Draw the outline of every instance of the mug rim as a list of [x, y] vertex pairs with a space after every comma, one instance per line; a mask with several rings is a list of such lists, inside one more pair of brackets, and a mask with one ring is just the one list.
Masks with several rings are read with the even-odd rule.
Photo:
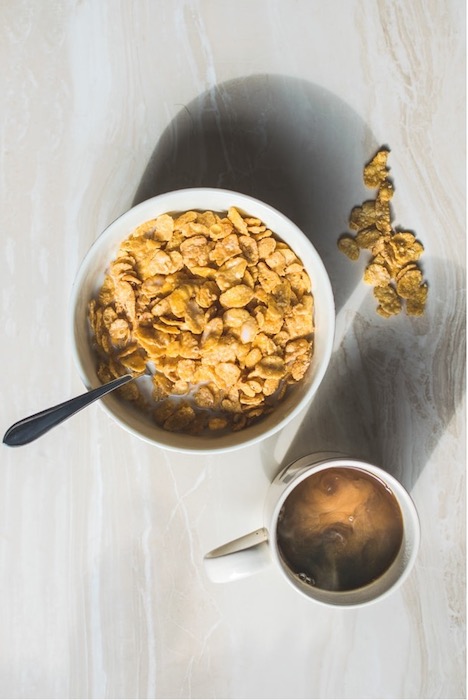
[[[321, 457], [319, 461], [313, 462], [314, 455], [309, 455], [291, 463], [280, 472], [270, 486], [270, 490], [275, 492], [283, 477], [290, 471], [296, 469], [297, 473], [275, 499], [269, 515], [266, 519], [269, 534], [268, 538], [272, 557], [286, 579], [294, 589], [317, 603], [343, 608], [367, 606], [385, 598], [403, 584], [411, 572], [417, 557], [421, 538], [419, 516], [414, 502], [408, 491], [398, 479], [382, 468], [366, 461], [340, 455]], [[390, 566], [375, 580], [360, 587], [346, 591], [333, 591], [313, 587], [299, 579], [284, 561], [280, 553], [277, 538], [278, 516], [287, 498], [297, 486], [312, 475], [330, 468], [343, 468], [358, 469], [381, 481], [389, 487], [397, 500], [403, 519], [403, 538], [398, 554]], [[379, 592], [378, 585], [384, 578], [389, 576], [402, 555], [404, 562], [403, 569], [393, 582]], [[410, 535], [410, 551], [407, 555], [408, 535]], [[372, 594], [369, 599], [365, 594]]]

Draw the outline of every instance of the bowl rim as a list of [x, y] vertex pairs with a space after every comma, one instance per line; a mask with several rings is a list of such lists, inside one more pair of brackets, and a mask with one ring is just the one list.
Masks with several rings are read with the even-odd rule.
[[[197, 437], [161, 430], [162, 434], [176, 439], [165, 441], [145, 434], [117, 415], [112, 409], [112, 394], [98, 402], [110, 418], [129, 433], [150, 444], [169, 451], [191, 454], [219, 454], [254, 445], [274, 435], [288, 424], [310, 403], [322, 381], [328, 368], [334, 344], [336, 320], [335, 307], [332, 286], [325, 266], [315, 247], [306, 234], [288, 217], [274, 207], [250, 195], [223, 188], [203, 187], [187, 187], [156, 195], [127, 209], [102, 229], [86, 252], [77, 269], [70, 296], [69, 330], [74, 364], [83, 383], [87, 389], [100, 385], [99, 381], [94, 383], [85, 366], [79, 351], [77, 333], [77, 301], [91, 263], [97, 251], [108, 242], [117, 227], [126, 228], [121, 240], [139, 225], [131, 222], [139, 219], [141, 223], [167, 212], [210, 209], [214, 211], [222, 210], [212, 205], [183, 207], [173, 206], [180, 198], [219, 197], [232, 201], [231, 205], [242, 211], [248, 211], [250, 206], [253, 211], [252, 215], [264, 220], [261, 210], [275, 219], [279, 218], [307, 249], [320, 278], [320, 290], [322, 301], [327, 306], [328, 322], [328, 334], [321, 338], [323, 347], [322, 358], [305, 393], [285, 415], [272, 425], [249, 436], [256, 424], [243, 430], [229, 434], [230, 444], [224, 444], [221, 436], [210, 436], [206, 441], [219, 440], [209, 445], [178, 445], [177, 439], [190, 437], [197, 444]], [[280, 239], [281, 234], [273, 230]]]

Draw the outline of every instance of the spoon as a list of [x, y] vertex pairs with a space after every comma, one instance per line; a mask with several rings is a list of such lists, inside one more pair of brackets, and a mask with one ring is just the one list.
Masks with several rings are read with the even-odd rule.
[[136, 378], [134, 375], [126, 374], [111, 381], [97, 388], [16, 422], [6, 432], [3, 438], [3, 443], [9, 446], [18, 446], [27, 444], [38, 438], [96, 400]]

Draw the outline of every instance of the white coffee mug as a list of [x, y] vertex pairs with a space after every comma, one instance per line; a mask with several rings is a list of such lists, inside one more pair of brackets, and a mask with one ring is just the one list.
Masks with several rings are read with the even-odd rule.
[[[399, 481], [382, 469], [366, 462], [328, 452], [308, 455], [293, 462], [280, 472], [269, 487], [266, 498], [264, 524], [259, 529], [221, 546], [207, 554], [203, 560], [208, 577], [215, 582], [228, 582], [253, 574], [273, 562], [295, 589], [309, 598], [324, 604], [347, 607], [367, 605], [388, 595], [404, 582], [409, 574], [416, 559], [420, 540], [419, 520], [415, 506], [409, 494]], [[369, 583], [350, 590], [330, 590], [312, 585], [305, 576], [301, 577], [289, 567], [282, 555], [277, 540], [277, 532], [279, 517], [286, 500], [299, 484], [314, 474], [332, 468], [360, 470], [377, 481], [393, 494], [399, 506], [402, 523], [402, 542], [395, 559], [383, 573]]]

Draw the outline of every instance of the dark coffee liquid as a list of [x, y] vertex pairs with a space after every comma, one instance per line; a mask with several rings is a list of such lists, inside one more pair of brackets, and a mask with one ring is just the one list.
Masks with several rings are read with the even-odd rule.
[[285, 563], [298, 577], [317, 588], [335, 591], [344, 591], [356, 589], [368, 584], [382, 575], [394, 561], [400, 549], [403, 537], [403, 523], [401, 511], [395, 496], [382, 481], [362, 470], [353, 468], [329, 468], [312, 475], [299, 484], [286, 499], [279, 516], [277, 528], [277, 538], [279, 549]]

